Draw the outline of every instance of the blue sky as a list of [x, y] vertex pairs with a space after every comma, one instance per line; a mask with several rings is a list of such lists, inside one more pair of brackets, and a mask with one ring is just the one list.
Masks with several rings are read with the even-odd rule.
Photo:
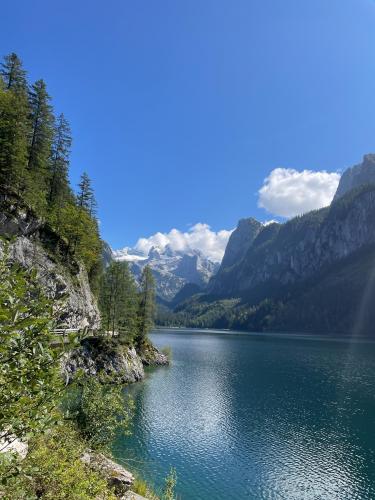
[[[3, 54], [14, 51], [20, 54], [32, 80], [43, 77], [47, 82], [57, 112], [65, 112], [73, 128], [72, 181], [76, 183], [80, 172], [86, 169], [93, 180], [98, 201], [102, 235], [115, 248], [134, 244], [138, 238], [176, 228], [182, 231], [197, 223], [209, 224], [214, 231], [233, 228], [241, 217], [252, 216], [264, 220], [274, 217], [258, 206], [258, 192], [265, 178], [277, 167], [335, 172], [359, 161], [364, 153], [375, 150], [375, 3], [371, 0], [126, 0], [88, 1], [14, 0], [1, 4], [0, 43]], [[326, 179], [321, 177], [316, 185], [322, 186]], [[279, 176], [271, 178], [279, 187]]]

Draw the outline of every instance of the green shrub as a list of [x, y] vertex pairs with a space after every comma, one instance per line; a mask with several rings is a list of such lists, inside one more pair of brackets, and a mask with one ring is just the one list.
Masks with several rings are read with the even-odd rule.
[[34, 499], [38, 498], [56, 500], [80, 500], [97, 499], [114, 500], [116, 497], [108, 487], [106, 481], [98, 474], [89, 469], [81, 460], [85, 447], [77, 432], [70, 426], [65, 424], [55, 428], [49, 433], [33, 438], [29, 444], [29, 452], [26, 458], [19, 464], [20, 468], [19, 473], [13, 479], [9, 479], [1, 492], [5, 500]]

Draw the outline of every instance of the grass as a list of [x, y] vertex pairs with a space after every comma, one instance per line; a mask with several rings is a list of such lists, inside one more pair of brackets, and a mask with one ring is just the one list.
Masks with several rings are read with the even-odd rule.
[[164, 346], [161, 350], [161, 351], [170, 361], [172, 358], [172, 350], [171, 346]]
[[146, 481], [137, 477], [139, 478], [136, 478], [133, 484], [131, 489], [133, 492], [138, 494], [150, 500], [160, 500], [160, 499]]

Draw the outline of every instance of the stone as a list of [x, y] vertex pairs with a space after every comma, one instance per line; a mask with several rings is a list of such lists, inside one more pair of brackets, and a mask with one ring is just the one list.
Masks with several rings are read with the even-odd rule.
[[69, 256], [66, 263], [62, 263], [56, 256], [55, 248], [60, 248], [63, 254], [67, 251], [66, 242], [55, 233], [52, 228], [37, 217], [15, 197], [2, 192], [0, 187], [0, 238], [0, 257], [3, 255], [6, 247], [9, 260], [19, 264], [26, 269], [34, 269], [42, 288], [47, 296], [57, 302], [55, 308], [58, 323], [66, 328], [77, 329], [98, 329], [100, 322], [100, 315], [96, 300], [91, 291], [87, 274], [84, 267]]
[[117, 345], [115, 340], [111, 341], [109, 338], [93, 337], [89, 337], [81, 341], [81, 346], [67, 353], [62, 357], [61, 364], [61, 370], [66, 382], [70, 383], [78, 370], [82, 370], [87, 375], [91, 376], [106, 375], [114, 383], [120, 383], [124, 384], [139, 381], [144, 378], [144, 370], [142, 361], [133, 347], [121, 346]]
[[125, 493], [125, 495], [121, 497], [121, 500], [148, 500], [148, 499], [134, 492], [129, 490], [129, 491]]
[[114, 488], [116, 494], [123, 495], [127, 492], [134, 482], [134, 475], [128, 471], [123, 467], [107, 457], [99, 453], [95, 453], [91, 451], [87, 451], [81, 458], [81, 461], [93, 470], [101, 474], [105, 478], [109, 485], [109, 486]]
[[345, 170], [341, 177], [334, 199], [336, 200], [344, 195], [351, 190], [359, 187], [365, 184], [375, 184], [375, 154], [368, 154], [363, 157], [362, 163], [359, 164]]
[[14, 436], [10, 436], [6, 439], [0, 440], [0, 452], [3, 453], [9, 453], [7, 452], [16, 453], [20, 458], [24, 459], [27, 455], [28, 451], [28, 445], [26, 442], [22, 441]]

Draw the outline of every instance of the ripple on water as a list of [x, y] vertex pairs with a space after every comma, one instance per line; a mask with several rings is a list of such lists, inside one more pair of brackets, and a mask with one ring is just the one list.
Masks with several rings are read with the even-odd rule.
[[306, 340], [297, 338], [267, 337], [204, 332], [159, 332], [152, 339], [158, 346], [169, 345], [173, 351], [172, 367], [156, 369], [144, 382], [130, 387], [137, 407], [133, 436], [115, 444], [115, 453], [119, 460], [133, 457], [141, 473], [160, 487], [171, 465], [176, 467], [178, 475], [178, 492], [183, 500], [278, 499], [370, 500], [375, 498], [375, 437], [372, 431], [375, 427], [375, 345]]

